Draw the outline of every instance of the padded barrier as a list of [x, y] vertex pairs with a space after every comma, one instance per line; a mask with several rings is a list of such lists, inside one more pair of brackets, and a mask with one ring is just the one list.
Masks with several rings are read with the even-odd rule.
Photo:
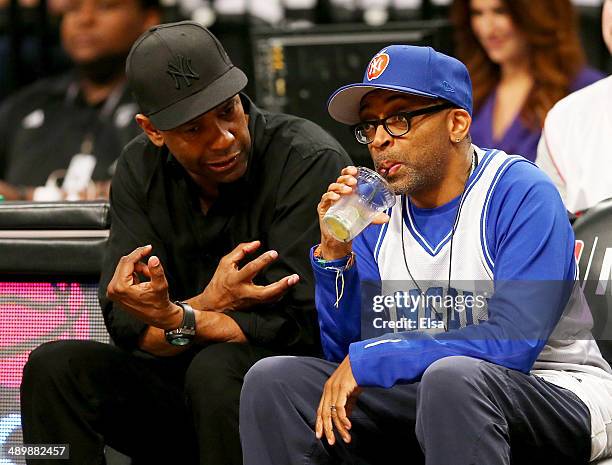
[[41, 203], [19, 202], [6, 202], [0, 204], [0, 273], [7, 275], [52, 275], [89, 276], [97, 278], [100, 272], [104, 249], [110, 225], [109, 206], [107, 202], [57, 202]]

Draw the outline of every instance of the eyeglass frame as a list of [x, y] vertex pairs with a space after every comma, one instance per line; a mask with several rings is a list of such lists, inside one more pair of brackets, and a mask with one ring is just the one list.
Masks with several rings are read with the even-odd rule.
[[[374, 138], [366, 142], [362, 142], [357, 135], [357, 129], [364, 124], [371, 124], [375, 126], [374, 135], [381, 124], [385, 130], [390, 136], [395, 138], [402, 137], [410, 131], [412, 118], [421, 115], [430, 115], [446, 109], [457, 108], [455, 105], [449, 102], [439, 104], [411, 111], [394, 113], [384, 118], [380, 119], [366, 120], [351, 126], [351, 129], [358, 143], [363, 145], [367, 145], [373, 142]], [[406, 118], [407, 124], [407, 130], [400, 134], [392, 134], [387, 125], [387, 120], [398, 116], [402, 116]]]

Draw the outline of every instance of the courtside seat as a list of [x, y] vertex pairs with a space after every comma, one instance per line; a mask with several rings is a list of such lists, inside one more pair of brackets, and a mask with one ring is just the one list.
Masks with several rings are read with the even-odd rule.
[[608, 362], [612, 364], [612, 198], [598, 204], [576, 220], [573, 226], [576, 238], [576, 252], [579, 265], [579, 279], [592, 312], [594, 321], [593, 334], [596, 339], [604, 357]]
[[[579, 279], [583, 286], [584, 292], [592, 312], [594, 321], [593, 334], [596, 339], [604, 357], [612, 365], [612, 204], [612, 198], [598, 204], [576, 220], [573, 226], [576, 238], [576, 249], [579, 266]], [[595, 463], [599, 465], [612, 465], [612, 457]]]

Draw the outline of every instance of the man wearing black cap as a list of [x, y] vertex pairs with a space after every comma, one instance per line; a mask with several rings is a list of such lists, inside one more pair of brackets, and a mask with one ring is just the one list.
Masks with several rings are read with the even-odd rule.
[[315, 207], [321, 194], [349, 159], [339, 144], [315, 124], [295, 117], [261, 111], [241, 91], [248, 81], [242, 71], [233, 66], [220, 43], [208, 30], [191, 21], [150, 28], [134, 45], [127, 60], [127, 79], [143, 112], [136, 117], [144, 132], [127, 146], [119, 160], [111, 191], [111, 231], [100, 284], [100, 298], [107, 327], [116, 346], [87, 342], [66, 341], [46, 344], [32, 353], [24, 371], [22, 394], [24, 437], [28, 443], [71, 443], [71, 464], [102, 463], [100, 456], [104, 442], [133, 457], [138, 464], [197, 463], [210, 465], [242, 463], [238, 429], [238, 401], [244, 374], [258, 359], [280, 353], [319, 353], [319, 345], [308, 246], [319, 237]]
[[[602, 357], [590, 331], [593, 322], [579, 283], [575, 280], [574, 237], [563, 204], [550, 179], [523, 157], [471, 145], [469, 134], [472, 109], [471, 82], [464, 64], [428, 47], [390, 45], [372, 58], [361, 82], [341, 87], [327, 102], [332, 118], [352, 126], [357, 140], [367, 146], [377, 169], [396, 193], [396, 203], [349, 244], [335, 239], [321, 221], [321, 241], [311, 254], [316, 281], [316, 302], [326, 360], [302, 357], [270, 357], [255, 364], [245, 378], [240, 405], [241, 437], [246, 465], [325, 464], [330, 463], [460, 465], [508, 465], [512, 463], [582, 464], [612, 455], [612, 369]], [[355, 190], [357, 169], [348, 166], [322, 197], [318, 210], [321, 220], [331, 205]]]

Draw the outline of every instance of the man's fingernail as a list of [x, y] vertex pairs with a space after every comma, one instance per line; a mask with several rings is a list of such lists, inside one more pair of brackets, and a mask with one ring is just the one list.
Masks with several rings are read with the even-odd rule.
[[269, 256], [274, 259], [278, 257], [278, 252], [274, 250], [272, 250], [268, 252]]
[[156, 256], [152, 256], [149, 261], [150, 266], [156, 267], [160, 264], [160, 260]]

